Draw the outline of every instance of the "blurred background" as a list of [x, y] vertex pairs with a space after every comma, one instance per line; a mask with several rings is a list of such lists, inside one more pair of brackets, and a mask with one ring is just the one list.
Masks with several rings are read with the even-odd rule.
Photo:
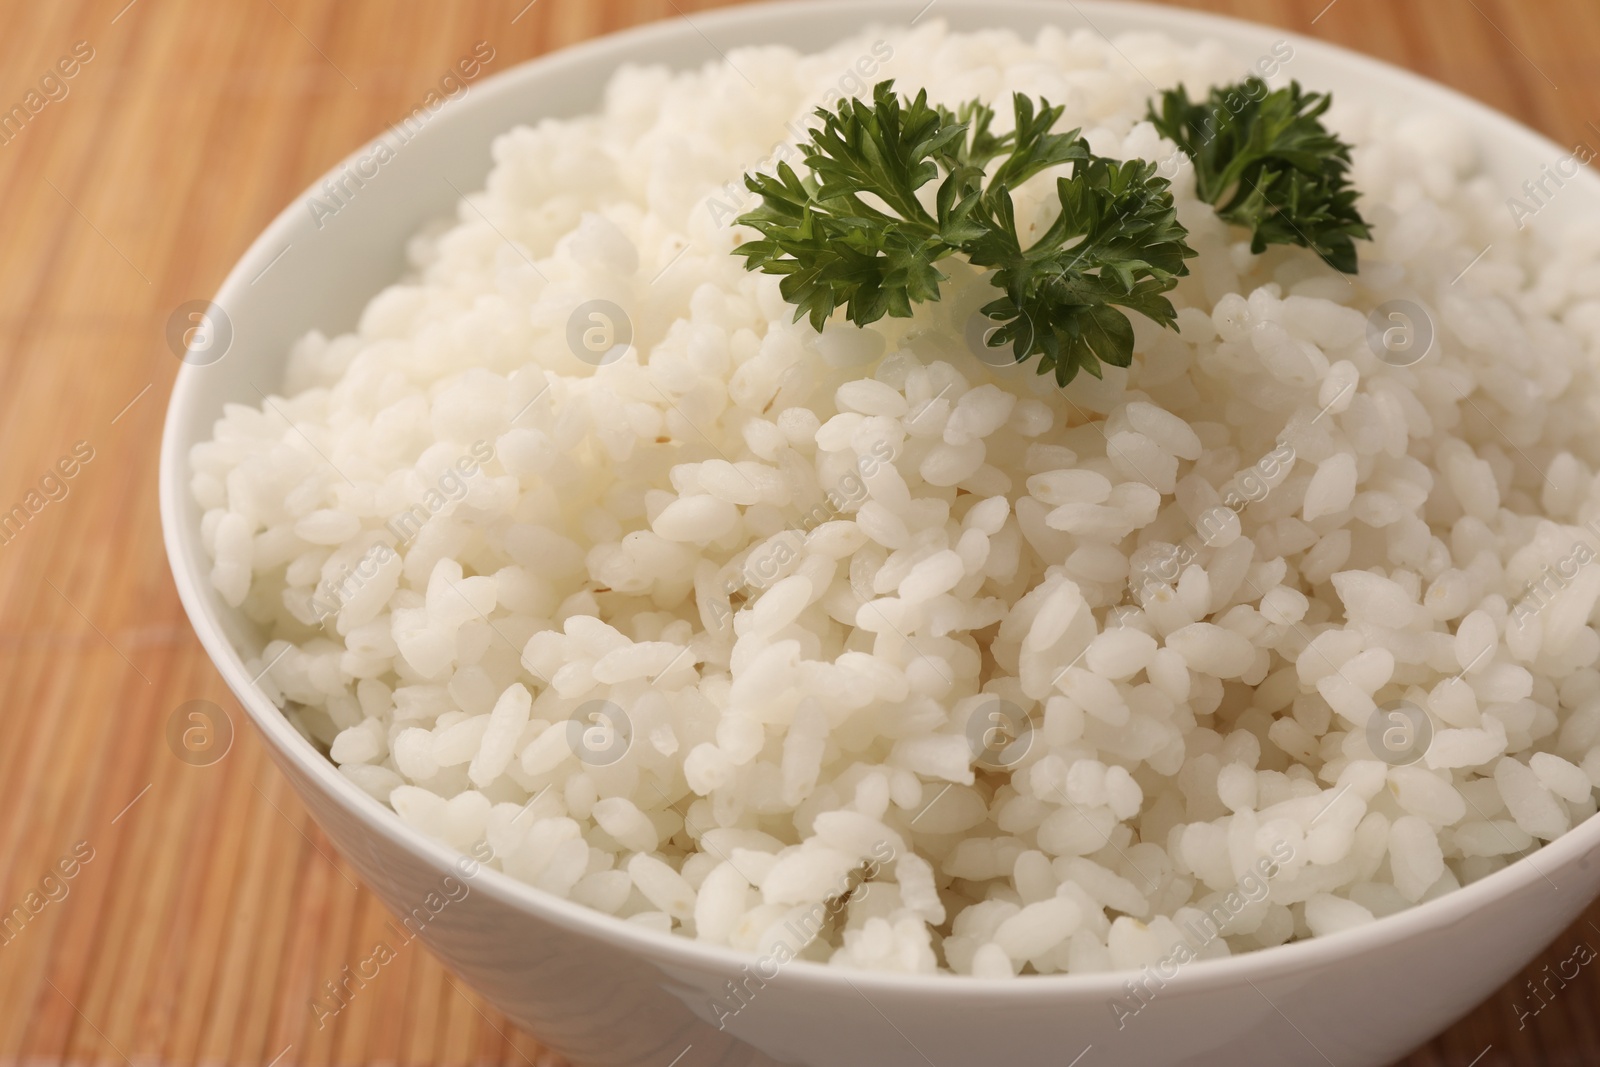
[[[57, 0], [0, 2], [0, 473], [0, 921], [0, 955], [0, 1063], [331, 1064], [563, 1064], [481, 1002], [417, 943], [407, 944], [330, 1019], [311, 1004], [373, 951], [389, 919], [304, 813], [193, 637], [167, 572], [156, 507], [156, 454], [165, 402], [179, 364], [172, 345], [191, 325], [183, 305], [209, 297], [258, 232], [327, 169], [418, 105], [463, 56], [491, 51], [482, 76], [610, 30], [709, 10], [702, 0]], [[1182, 5], [1244, 17], [1345, 46], [1430, 76], [1517, 118], [1566, 146], [1600, 143], [1600, 5], [1586, 0], [1195, 0]], [[1405, 1062], [1409, 1067], [1600, 1063], [1600, 969], [1585, 966], [1600, 945], [1597, 907], [1506, 988]], [[906, 20], [937, 17], [937, 0], [906, 0]], [[1529, 986], [1579, 971], [1538, 1000]]]

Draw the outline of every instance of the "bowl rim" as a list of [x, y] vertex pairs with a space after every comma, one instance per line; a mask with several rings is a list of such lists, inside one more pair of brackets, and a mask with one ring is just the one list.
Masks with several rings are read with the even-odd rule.
[[[199, 532], [185, 521], [188, 469], [183, 415], [195, 403], [200, 367], [184, 363], [176, 376], [165, 417], [159, 459], [159, 499], [164, 545], [180, 600], [203, 647], [271, 749], [329, 792], [368, 832], [441, 871], [451, 870], [466, 855], [407, 826], [395, 812], [355, 785], [292, 726], [281, 710], [253, 680], [237, 648], [230, 642], [196, 571], [188, 565]], [[1163, 995], [1174, 998], [1268, 976], [1305, 971], [1454, 924], [1484, 904], [1552, 882], [1542, 868], [1559, 868], [1600, 847], [1600, 818], [1593, 817], [1484, 878], [1360, 927], [1219, 958], [1191, 960], [1162, 985]], [[901, 26], [911, 5], [902, 0], [767, 0], [636, 25], [537, 56], [474, 83], [477, 94], [511, 94], [554, 71], [612, 61], [642, 61], [634, 52], [713, 31], [730, 34], [771, 21], [845, 17], [840, 39], [878, 25]], [[1130, 0], [1075, 0], [1069, 6], [1099, 34], [1095, 17], [1146, 22], [1158, 33], [1232, 38], [1269, 31], [1307, 54], [1403, 87], [1417, 101], [1461, 117], [1462, 123], [1490, 136], [1516, 138], [1556, 159], [1568, 153], [1548, 137], [1468, 96], [1403, 68], [1284, 28], [1221, 15]], [[1010, 1006], [1032, 999], [1120, 997], [1137, 970], [1037, 975], [1003, 983], [944, 971], [922, 974], [844, 969], [800, 958], [784, 963], [774, 981], [826, 993], [879, 994]], [[738, 972], [761, 958], [755, 953], [654, 931], [544, 891], [481, 864], [471, 879], [474, 889], [550, 924], [651, 960], [658, 965]], [[256, 238], [227, 275], [214, 300], [224, 308], [278, 253], [286, 236], [299, 227], [305, 199], [389, 133], [387, 129], [343, 158], [288, 204]], [[1062, 12], [1046, 0], [942, 0], [943, 9], [1030, 18]], [[1600, 194], [1600, 177], [1584, 168], [1579, 181]]]

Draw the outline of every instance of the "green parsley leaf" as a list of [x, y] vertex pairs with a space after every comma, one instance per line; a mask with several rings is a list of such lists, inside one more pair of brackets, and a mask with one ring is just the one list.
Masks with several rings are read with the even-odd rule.
[[[1123, 311], [1139, 313], [1164, 326], [1175, 326], [1175, 310], [1165, 295], [1187, 271], [1187, 231], [1177, 222], [1169, 185], [1146, 160], [1115, 161], [1095, 156], [1079, 132], [1053, 133], [1063, 109], [1019, 94], [1013, 97], [1014, 129], [1000, 135], [993, 131], [994, 110], [977, 100], [953, 112], [927, 103], [925, 91], [910, 100], [894, 93], [892, 80], [876, 84], [871, 101], [843, 98], [834, 110], [817, 109], [822, 122], [801, 148], [806, 176], [781, 162], [773, 174], [749, 174], [745, 183], [763, 202], [737, 220], [762, 236], [735, 249], [750, 269], [781, 276], [780, 291], [819, 330], [838, 307], [859, 327], [887, 316], [909, 317], [915, 303], [940, 299], [940, 260], [957, 253], [992, 273], [991, 282], [1002, 292], [981, 311], [999, 324], [987, 341], [994, 348], [1009, 344], [1018, 364], [1038, 355], [1039, 369], [1066, 385], [1080, 369], [1099, 377], [1102, 363], [1127, 367], [1133, 354], [1133, 328]], [[1071, 166], [1055, 183], [1061, 212], [1039, 239], [1025, 247], [1016, 228], [1011, 191], [1049, 168]], [[920, 190], [938, 180], [932, 198]]]
[[1252, 230], [1251, 251], [1258, 254], [1274, 243], [1308, 247], [1338, 271], [1356, 274], [1358, 265], [1354, 239], [1368, 239], [1371, 232], [1356, 207], [1357, 192], [1347, 184], [1351, 147], [1327, 130], [1319, 120], [1332, 103], [1329, 94], [1305, 93], [1297, 82], [1272, 92], [1260, 78], [1252, 77], [1236, 85], [1213, 88], [1204, 102], [1191, 101], [1183, 86], [1161, 93], [1159, 110], [1153, 100], [1146, 115], [1160, 133], [1176, 144], [1194, 162], [1197, 192], [1225, 221]]

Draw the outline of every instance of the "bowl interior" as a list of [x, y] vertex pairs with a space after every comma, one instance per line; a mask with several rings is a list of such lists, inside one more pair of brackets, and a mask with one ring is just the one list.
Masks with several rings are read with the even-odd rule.
[[[213, 591], [199, 534], [200, 510], [188, 492], [190, 446], [208, 439], [225, 403], [257, 404], [280, 385], [286, 353], [295, 340], [313, 328], [329, 335], [351, 329], [367, 299], [401, 275], [405, 240], [426, 223], [453, 214], [460, 194], [483, 187], [493, 138], [516, 124], [592, 111], [614, 67], [627, 62], [661, 63], [680, 68], [703, 64], [740, 45], [781, 43], [809, 52], [874, 25], [906, 25], [923, 5], [903, 0], [820, 0], [741, 7], [648, 26], [582, 45], [483, 79], [446, 106], [332, 216], [313, 214], [308, 200], [324, 193], [321, 180], [277, 216], [230, 273], [215, 299], [233, 328], [225, 359], [180, 369], [169, 405], [160, 461], [162, 518], [169, 559], [181, 599], [205, 648], [277, 755], [317, 781], [363, 820], [373, 834], [447, 869], [454, 853], [409, 831], [394, 814], [358, 789], [292, 727], [256, 684], [244, 658], [260, 651], [262, 635]], [[1366, 105], [1448, 116], [1471, 130], [1488, 177], [1509, 197], [1568, 151], [1503, 116], [1441, 86], [1367, 58], [1269, 27], [1164, 7], [1086, 0], [1067, 5], [1001, 0], [940, 0], [924, 17], [946, 19], [954, 29], [1010, 28], [1029, 34], [1046, 25], [1107, 35], [1154, 30], [1186, 39], [1213, 38], [1238, 57], [1241, 70], [1285, 39], [1296, 49], [1282, 76]], [[1456, 915], [1542, 876], [1524, 860], [1443, 898], [1353, 931], [1222, 960], [1200, 962], [1184, 971], [1185, 982], [1313, 964], [1319, 956], [1351, 954], [1393, 939], [1409, 927], [1446, 925]], [[658, 935], [548, 895], [487, 869], [484, 889], [517, 905], [617, 944], [662, 946]], [[1600, 180], [1585, 170], [1528, 224], [1540, 233], [1556, 233], [1576, 220], [1600, 212]], [[946, 990], [953, 995], [1016, 996], [1024, 992], [961, 978], [855, 974], [856, 984]], [[1600, 821], [1591, 820], [1539, 851], [1544, 868], [1571, 861], [1600, 843]], [[1041, 996], [1065, 987], [1116, 991], [1124, 975], [1035, 977], [1020, 985]], [[744, 955], [675, 938], [671, 951], [686, 958], [743, 963]], [[795, 979], [838, 983], [838, 972], [797, 960]]]

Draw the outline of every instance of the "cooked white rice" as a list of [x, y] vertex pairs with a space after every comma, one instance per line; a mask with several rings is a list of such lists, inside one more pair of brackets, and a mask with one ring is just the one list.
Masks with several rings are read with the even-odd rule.
[[[292, 353], [282, 394], [261, 409], [232, 405], [191, 458], [216, 588], [266, 630], [262, 685], [350, 777], [416, 828], [549, 892], [678, 936], [851, 967], [996, 975], [1136, 969], [1173, 956], [1231, 954], [1368, 923], [1482, 877], [1593, 814], [1600, 764], [1596, 538], [1600, 463], [1592, 357], [1600, 340], [1600, 239], [1592, 229], [1541, 249], [1517, 229], [1463, 134], [1436, 116], [1335, 110], [1330, 121], [1357, 145], [1354, 176], [1375, 234], [1352, 281], [1297, 248], [1254, 256], [1176, 174], [1178, 211], [1200, 256], [1176, 293], [1181, 335], [1135, 317], [1135, 365], [1068, 386], [977, 357], [967, 335], [989, 285], [955, 262], [941, 302], [867, 328], [795, 324], [773, 277], [745, 272], [729, 217], [752, 206], [738, 176], [769, 161], [816, 102], [887, 76], [950, 104], [1023, 92], [1062, 102], [1098, 153], [1172, 161], [1173, 150], [1141, 119], [1151, 83], [1199, 88], [1240, 77], [1253, 59], [1151, 36], [953, 34], [933, 20], [808, 55], [749, 48], [698, 71], [619, 70], [599, 115], [515, 129], [497, 140], [487, 189], [410, 246], [411, 276], [371, 300], [355, 334], [306, 337]], [[1368, 312], [1398, 297], [1432, 309], [1433, 349], [1410, 366], [1368, 343]], [[1053, 183], [1039, 179], [1021, 191], [1019, 217], [1040, 226]]]

